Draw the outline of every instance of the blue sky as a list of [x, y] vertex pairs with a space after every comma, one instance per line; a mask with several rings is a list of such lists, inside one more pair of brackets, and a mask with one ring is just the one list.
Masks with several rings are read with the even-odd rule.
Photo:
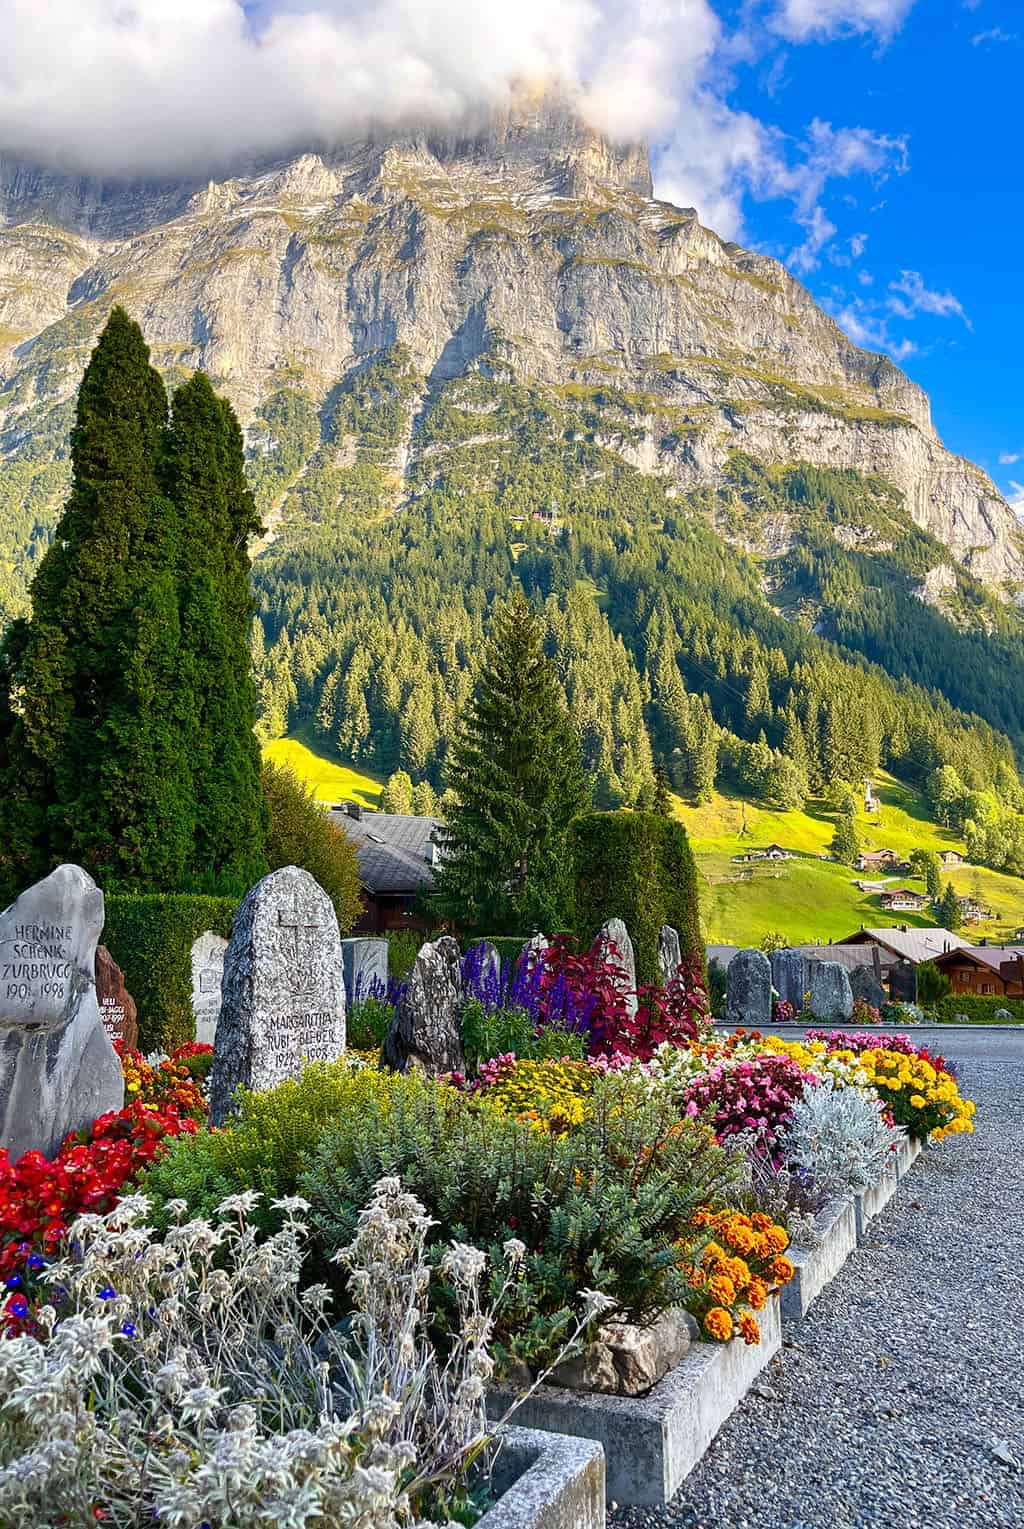
[[[1019, 0], [914, 0], [887, 36], [884, 28], [790, 37], [753, 25], [751, 5], [717, 5], [727, 33], [717, 55], [728, 60], [718, 91], [732, 112], [746, 114], [768, 130], [769, 153], [791, 166], [794, 185], [778, 174], [745, 173], [737, 199], [740, 240], [784, 260], [861, 345], [886, 350], [930, 393], [935, 423], [948, 446], [985, 466], [1008, 497], [1024, 510], [1024, 174], [1019, 92], [1024, 76], [1024, 4]], [[826, 167], [811, 177], [816, 195], [797, 206], [813, 122], [831, 126], [831, 136], [816, 130]], [[865, 169], [846, 174], [839, 133], [859, 128]], [[671, 145], [665, 152], [658, 183], [672, 181]], [[827, 173], [830, 154], [838, 170]]]

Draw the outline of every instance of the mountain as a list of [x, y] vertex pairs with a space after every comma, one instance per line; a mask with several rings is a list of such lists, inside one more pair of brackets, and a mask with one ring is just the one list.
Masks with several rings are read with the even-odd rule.
[[94, 338], [114, 302], [138, 318], [170, 385], [201, 365], [232, 399], [247, 430], [251, 475], [267, 528], [255, 577], [262, 622], [255, 638], [268, 736], [308, 722], [348, 758], [442, 781], [445, 743], [464, 699], [491, 602], [519, 580], [547, 605], [550, 638], [605, 801], [638, 800], [650, 781], [653, 752], [667, 755], [679, 786], [698, 790], [709, 770], [764, 781], [788, 749], [812, 783], [888, 765], [919, 776], [945, 762], [984, 786], [1024, 739], [1024, 536], [990, 479], [940, 444], [924, 393], [887, 359], [858, 349], [779, 263], [722, 240], [688, 211], [654, 198], [646, 148], [603, 140], [558, 91], [537, 90], [477, 128], [357, 144], [242, 168], [218, 182], [116, 184], [61, 177], [0, 159], [0, 618], [17, 612], [62, 500], [73, 394]]

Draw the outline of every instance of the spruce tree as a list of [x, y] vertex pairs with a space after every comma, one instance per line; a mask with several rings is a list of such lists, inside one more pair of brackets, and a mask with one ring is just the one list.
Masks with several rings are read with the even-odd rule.
[[958, 932], [964, 923], [958, 897], [951, 882], [947, 882], [946, 886], [940, 899], [934, 906], [934, 915], [938, 927], [943, 928], [953, 933]]
[[260, 751], [255, 735], [256, 701], [249, 642], [253, 608], [249, 575], [248, 540], [260, 527], [253, 497], [245, 479], [242, 436], [230, 404], [216, 395], [206, 375], [198, 373], [174, 394], [161, 471], [165, 491], [177, 510], [180, 535], [178, 571], [181, 624], [179, 687], [188, 694], [187, 739], [195, 792], [195, 830], [188, 859], [187, 878], [191, 885], [207, 891], [243, 891], [266, 871], [265, 846], [268, 821], [261, 780]]
[[672, 810], [669, 775], [663, 758], [659, 759], [656, 765], [654, 775], [654, 784], [653, 811], [662, 816], [669, 817], [673, 815]]
[[565, 926], [569, 906], [568, 827], [571, 819], [591, 806], [592, 790], [583, 766], [579, 739], [568, 715], [554, 666], [543, 650], [543, 626], [520, 590], [498, 611], [475, 690], [447, 763], [447, 778], [456, 795], [448, 814], [448, 833], [438, 881], [437, 904], [442, 914], [467, 934], [525, 934], [537, 928], [553, 932]]
[[137, 325], [116, 307], [103, 331], [83, 377], [71, 439], [72, 487], [61, 521], [32, 585], [30, 617], [7, 636], [1, 659], [0, 736], [6, 747], [1, 811], [0, 840], [11, 843], [4, 870], [16, 884], [63, 859], [79, 861], [104, 885], [170, 888], [180, 884], [194, 830], [194, 805], [188, 756], [189, 700], [176, 682], [180, 639], [175, 571], [179, 550], [175, 511], [159, 490], [157, 464], [167, 413], [165, 390]]

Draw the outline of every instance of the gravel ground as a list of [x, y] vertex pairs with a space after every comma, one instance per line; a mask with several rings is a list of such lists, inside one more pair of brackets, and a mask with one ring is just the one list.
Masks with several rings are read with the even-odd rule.
[[995, 1037], [987, 1057], [966, 1057], [956, 1065], [961, 1091], [977, 1102], [976, 1134], [950, 1139], [922, 1156], [889, 1207], [869, 1228], [869, 1238], [817, 1300], [803, 1323], [788, 1327], [784, 1345], [667, 1509], [622, 1508], [610, 1517], [618, 1529], [665, 1526], [693, 1529], [850, 1529], [879, 1525], [891, 1529], [1024, 1529], [1024, 1339], [1020, 1314], [1024, 1249], [1024, 1047]]

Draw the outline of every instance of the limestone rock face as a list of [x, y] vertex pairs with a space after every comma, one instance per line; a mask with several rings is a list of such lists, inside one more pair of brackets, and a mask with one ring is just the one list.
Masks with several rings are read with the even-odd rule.
[[233, 1093], [238, 1086], [260, 1092], [299, 1075], [308, 1062], [335, 1060], [344, 1053], [346, 1040], [346, 1008], [341, 943], [335, 911], [328, 895], [307, 872], [291, 865], [272, 872], [250, 890], [236, 914], [224, 959], [221, 1008], [216, 1028], [210, 1084], [210, 1121], [219, 1126], [231, 1111]]
[[67, 1133], [88, 1127], [100, 1114], [123, 1107], [124, 1090], [121, 1066], [101, 1018], [95, 989], [96, 949], [104, 918], [103, 894], [89, 875], [76, 865], [63, 865], [25, 892], [0, 915], [0, 1143], [14, 1159], [32, 1148], [53, 1157]]
[[[722, 240], [689, 210], [654, 199], [646, 148], [608, 143], [584, 123], [571, 100], [545, 92], [522, 95], [504, 115], [456, 131], [361, 143], [247, 168], [216, 182], [104, 183], [56, 175], [0, 158], [0, 459], [51, 460], [71, 421], [67, 406], [110, 305], [122, 301], [142, 325], [157, 364], [170, 375], [204, 366], [250, 426], [260, 405], [287, 383], [319, 406], [348, 374], [386, 347], [401, 343], [426, 388], [477, 370], [535, 383], [556, 399], [566, 386], [620, 390], [641, 401], [612, 444], [622, 458], [685, 491], [720, 481], [735, 450], [778, 463], [797, 460], [875, 472], [902, 491], [908, 512], [972, 571], [995, 588], [1024, 579], [1024, 553], [1016, 517], [983, 471], [944, 450], [932, 426], [927, 398], [890, 360], [858, 349], [779, 263]], [[420, 436], [415, 409], [391, 464], [399, 503], [437, 448]], [[53, 481], [43, 519], [54, 520], [65, 484]], [[779, 551], [789, 532], [783, 522], [770, 530]]]
[[461, 1034], [461, 1017], [463, 998], [460, 951], [457, 942], [449, 935], [422, 946], [412, 967], [406, 991], [400, 1002], [383, 1048], [384, 1062], [398, 1072], [418, 1068], [430, 1074], [439, 1074], [463, 1069], [464, 1061]]

